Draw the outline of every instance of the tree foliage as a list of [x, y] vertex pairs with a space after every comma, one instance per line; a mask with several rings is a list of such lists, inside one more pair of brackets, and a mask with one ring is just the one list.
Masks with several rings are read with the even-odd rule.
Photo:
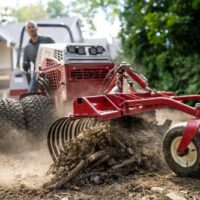
[[97, 13], [99, 8], [103, 9], [109, 21], [111, 20], [119, 13], [122, 26], [120, 37], [124, 52], [124, 56], [127, 57], [130, 62], [139, 66], [139, 70], [143, 72], [149, 78], [151, 86], [161, 90], [169, 90], [187, 94], [200, 92], [200, 83], [198, 80], [198, 76], [200, 73], [200, 58], [199, 54], [200, 50], [200, 0], [173, 0], [171, 1], [165, 0], [96, 0], [92, 1], [82, 0], [81, 4], [78, 0], [73, 0], [72, 2], [73, 12], [80, 13], [87, 19], [87, 23], [91, 23], [91, 29], [92, 27], [92, 20]]
[[13, 13], [11, 8], [7, 7], [0, 7], [0, 25], [2, 25], [10, 23], [16, 22], [16, 18]]
[[68, 11], [66, 7], [61, 0], [50, 0], [49, 2], [48, 0], [47, 11], [47, 12], [50, 18], [60, 17], [67, 16], [68, 16]]
[[200, 58], [199, 54], [200, 50], [200, 0], [188, 0], [184, 1], [180, 0], [174, 0], [170, 1], [166, 0], [125, 0], [125, 5], [124, 10], [121, 14], [121, 19], [123, 26], [120, 34], [125, 54], [132, 63], [136, 63], [137, 65], [142, 66], [143, 71], [150, 80], [152, 86], [162, 90], [171, 90], [176, 91], [179, 93], [196, 93], [200, 91], [200, 82], [197, 80], [200, 73]]
[[96, 29], [94, 21], [93, 22], [94, 17], [101, 12], [102, 10], [105, 15], [107, 20], [108, 20], [112, 23], [117, 15], [119, 14], [119, 9], [120, 11], [121, 5], [120, 0], [95, 0], [91, 1], [85, 0], [78, 1], [76, 0], [72, 0], [70, 4], [71, 9], [69, 10], [73, 13], [76, 13], [81, 19], [84, 25], [89, 27], [87, 28], [95, 31]]
[[48, 15], [45, 9], [44, 10], [44, 6], [40, 3], [36, 4], [33, 4], [25, 6], [15, 9], [14, 8], [12, 13], [16, 16], [16, 17], [19, 22], [23, 22], [25, 21], [32, 20], [47, 19], [48, 17]]
[[47, 3], [47, 9], [41, 2], [24, 6], [15, 8], [4, 7], [0, 8], [0, 24], [4, 24], [16, 22], [22, 22], [30, 20], [37, 20], [51, 18], [59, 17], [68, 16], [68, 8], [63, 4], [61, 0], [49, 0]]

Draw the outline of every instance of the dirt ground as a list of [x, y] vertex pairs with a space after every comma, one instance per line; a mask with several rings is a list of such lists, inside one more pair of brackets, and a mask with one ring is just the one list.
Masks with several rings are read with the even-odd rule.
[[[196, 179], [184, 178], [177, 177], [174, 173], [169, 170], [162, 158], [161, 144], [151, 144], [150, 149], [156, 146], [157, 150], [159, 157], [155, 157], [154, 161], [156, 166], [160, 166], [152, 169], [152, 165], [148, 168], [140, 169], [136, 172], [120, 176], [115, 180], [104, 182], [96, 182], [96, 184], [92, 184], [90, 183], [83, 186], [77, 186], [72, 184], [70, 187], [64, 189], [56, 190], [45, 188], [42, 186], [51, 179], [51, 175], [46, 176], [47, 171], [52, 163], [52, 161], [47, 149], [47, 145], [44, 143], [38, 149], [30, 150], [26, 144], [27, 149], [23, 148], [23, 152], [19, 153], [12, 153], [0, 154], [0, 199], [5, 200], [43, 200], [47, 199], [52, 200], [98, 200], [102, 199], [111, 200], [123, 199], [130, 200], [150, 200], [163, 199], [182, 200], [186, 199], [193, 200], [200, 200], [200, 180]], [[172, 120], [172, 124], [186, 120], [188, 116], [176, 111], [166, 109], [166, 110], [157, 111], [156, 116], [159, 123], [161, 126], [167, 118]], [[162, 165], [158, 163], [163, 162]]]

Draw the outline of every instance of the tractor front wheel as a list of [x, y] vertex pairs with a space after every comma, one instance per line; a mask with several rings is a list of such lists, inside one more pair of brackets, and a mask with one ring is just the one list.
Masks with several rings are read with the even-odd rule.
[[180, 156], [177, 152], [178, 147], [182, 138], [182, 135], [186, 126], [186, 123], [180, 123], [169, 129], [166, 133], [163, 140], [163, 151], [166, 162], [171, 170], [175, 172], [177, 175], [185, 177], [200, 177], [200, 136], [198, 133], [197, 135], [190, 143], [187, 148], [186, 154]]

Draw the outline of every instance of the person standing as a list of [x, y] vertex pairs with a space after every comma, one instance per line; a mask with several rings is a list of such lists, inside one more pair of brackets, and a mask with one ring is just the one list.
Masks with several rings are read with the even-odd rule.
[[31, 76], [30, 85], [28, 91], [30, 93], [35, 92], [36, 90], [36, 80], [35, 65], [37, 53], [39, 46], [42, 43], [55, 43], [53, 39], [51, 37], [47, 37], [38, 35], [38, 29], [37, 24], [36, 22], [31, 20], [32, 21], [28, 21], [25, 26], [25, 29], [28, 34], [30, 38], [29, 42], [28, 43], [25, 47], [24, 49], [23, 62], [23, 70], [28, 73], [29, 70], [31, 66], [31, 62], [34, 66], [34, 72], [32, 78]]

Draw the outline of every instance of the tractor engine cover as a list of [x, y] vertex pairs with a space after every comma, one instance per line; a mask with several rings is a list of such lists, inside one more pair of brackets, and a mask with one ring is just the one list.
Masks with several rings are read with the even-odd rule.
[[58, 99], [62, 99], [62, 101], [72, 100], [79, 97], [91, 95], [96, 95], [100, 89], [102, 84], [105, 80], [106, 77], [111, 70], [114, 69], [114, 63], [108, 52], [106, 48], [100, 45], [94, 44], [70, 44], [64, 43], [62, 44], [42, 44], [39, 48], [36, 63], [36, 68], [44, 73], [46, 78], [49, 80], [51, 86], [55, 92]]

